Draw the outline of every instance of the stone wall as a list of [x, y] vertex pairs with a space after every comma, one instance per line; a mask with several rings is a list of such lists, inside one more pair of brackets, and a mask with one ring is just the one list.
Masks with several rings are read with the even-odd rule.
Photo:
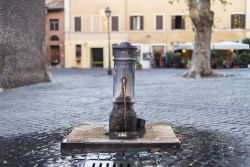
[[48, 81], [48, 77], [46, 69], [45, 42], [45, 0], [0, 0], [0, 87], [7, 88], [35, 83], [44, 81]]

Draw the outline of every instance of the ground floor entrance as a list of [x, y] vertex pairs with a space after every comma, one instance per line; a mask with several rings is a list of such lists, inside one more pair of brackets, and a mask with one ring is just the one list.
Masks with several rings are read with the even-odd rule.
[[152, 65], [153, 68], [159, 68], [163, 67], [163, 62], [164, 50], [164, 46], [153, 46], [153, 58], [152, 62], [153, 61], [151, 65]]
[[103, 67], [103, 48], [91, 48], [91, 67]]
[[60, 47], [57, 45], [53, 46], [50, 46], [50, 64], [53, 66], [60, 64]]

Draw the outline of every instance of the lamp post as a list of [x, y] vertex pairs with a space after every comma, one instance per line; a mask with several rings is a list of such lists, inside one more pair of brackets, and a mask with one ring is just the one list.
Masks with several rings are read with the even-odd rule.
[[108, 26], [108, 70], [107, 74], [110, 75], [112, 75], [111, 65], [110, 58], [111, 60], [110, 56], [111, 58], [110, 51], [110, 17], [112, 12], [109, 7], [106, 7], [105, 12], [106, 18], [107, 16]]

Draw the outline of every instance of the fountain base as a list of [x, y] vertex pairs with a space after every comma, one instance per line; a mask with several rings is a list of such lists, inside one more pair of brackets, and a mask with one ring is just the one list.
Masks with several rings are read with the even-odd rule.
[[122, 103], [114, 103], [113, 109], [111, 113], [110, 112], [109, 125], [109, 131], [115, 132], [132, 131], [136, 131], [137, 129], [137, 117], [135, 112], [133, 108], [133, 103], [126, 103], [126, 110], [124, 112], [124, 107], [125, 105]]
[[73, 151], [90, 152], [109, 152], [132, 151], [141, 151], [145, 150], [156, 151], [160, 151], [178, 149], [182, 146], [179, 140], [176, 136], [170, 124], [164, 123], [156, 123], [158, 124], [146, 125], [145, 128], [145, 133], [142, 135], [137, 135], [137, 138], [126, 138], [126, 135], [132, 135], [128, 133], [123, 132], [125, 133], [115, 134], [122, 137], [120, 138], [112, 138], [112, 133], [111, 136], [106, 129], [102, 127], [94, 127], [90, 125], [80, 125], [74, 128], [70, 134], [65, 138], [61, 144], [61, 149], [62, 153], [69, 153]]

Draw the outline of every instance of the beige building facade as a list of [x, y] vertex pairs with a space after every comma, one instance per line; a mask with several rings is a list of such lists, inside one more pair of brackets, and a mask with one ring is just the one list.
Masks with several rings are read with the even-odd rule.
[[[104, 11], [108, 5], [112, 12], [110, 19], [111, 46], [122, 42], [127, 41], [138, 47], [138, 59], [144, 68], [161, 67], [162, 65], [161, 59], [167, 51], [173, 50], [173, 46], [182, 43], [192, 43], [194, 40], [194, 28], [188, 16], [188, 9], [184, 0], [178, 3], [169, 3], [165, 0], [104, 0], [106, 1], [94, 0], [90, 1], [86, 0], [65, 0], [65, 63], [65, 68], [85, 68], [100, 67], [107, 68], [109, 60], [108, 51], [108, 22]], [[240, 41], [250, 34], [250, 21], [245, 21], [250, 19], [250, 14], [249, 10], [250, 4], [247, 0], [231, 0], [229, 5], [224, 6], [217, 1], [213, 2], [212, 8], [215, 13], [215, 23], [212, 36], [212, 42], [229, 41]], [[112, 58], [111, 63], [113, 66]]]

